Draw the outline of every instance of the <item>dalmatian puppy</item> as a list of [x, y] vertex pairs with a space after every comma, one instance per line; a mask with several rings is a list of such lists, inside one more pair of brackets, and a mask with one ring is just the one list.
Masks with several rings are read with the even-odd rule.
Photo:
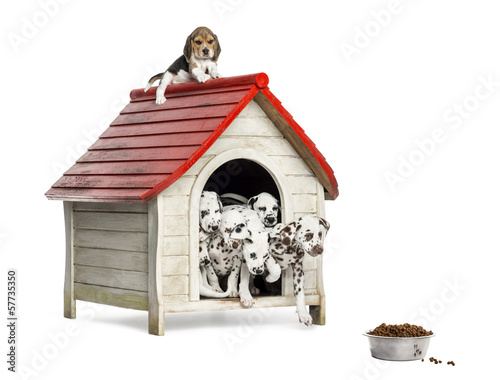
[[228, 284], [227, 289], [228, 297], [238, 297], [238, 282], [242, 261], [242, 239], [238, 238], [234, 238], [230, 235], [237, 226], [246, 227], [245, 220], [241, 214], [235, 210], [224, 210], [221, 216], [221, 226], [208, 243], [207, 248], [209, 259], [218, 278], [228, 276]]
[[258, 195], [250, 198], [247, 204], [248, 208], [256, 211], [265, 227], [273, 227], [277, 224], [278, 220], [278, 214], [280, 209], [279, 205], [279, 201], [270, 194], [266, 192], [263, 192]]
[[205, 191], [201, 194], [199, 210], [199, 245], [200, 289], [200, 295], [205, 296], [221, 298], [227, 297], [229, 293], [223, 291], [220, 287], [217, 276], [214, 270], [208, 254], [208, 246], [213, 238], [215, 233], [220, 229], [221, 222], [222, 206], [218, 194], [210, 191]]
[[244, 206], [229, 206], [224, 208], [224, 213], [229, 212], [237, 212], [244, 219], [244, 223], [237, 224], [231, 233], [230, 237], [234, 239], [240, 239], [242, 242], [242, 260], [245, 265], [241, 266], [240, 293], [240, 300], [244, 307], [251, 307], [254, 303], [251, 290], [253, 283], [251, 276], [262, 275], [267, 270], [266, 282], [274, 282], [278, 280], [281, 274], [281, 269], [274, 259], [269, 253], [269, 244], [270, 240], [269, 233], [265, 228], [258, 214], [253, 210], [249, 209]]
[[[263, 192], [258, 195], [250, 198], [247, 203], [248, 208], [256, 211], [260, 219], [268, 231], [271, 231], [274, 226], [278, 223], [278, 215], [280, 210], [279, 201], [272, 195], [266, 192]], [[256, 295], [260, 294], [260, 290], [254, 286], [254, 280], [255, 276], [251, 275], [250, 282], [250, 288], [251, 294]], [[276, 285], [273, 285], [266, 281], [265, 284], [267, 291], [274, 292], [278, 289]]]
[[323, 253], [324, 238], [330, 227], [329, 223], [323, 218], [312, 216], [304, 216], [297, 220], [292, 222], [287, 225], [279, 224], [275, 226], [270, 234], [271, 239], [270, 246], [270, 253], [275, 258], [282, 270], [292, 267], [293, 273], [294, 294], [296, 298], [297, 311], [300, 322], [308, 326], [312, 325], [312, 318], [308, 312], [305, 304], [303, 260], [306, 253], [314, 257]]

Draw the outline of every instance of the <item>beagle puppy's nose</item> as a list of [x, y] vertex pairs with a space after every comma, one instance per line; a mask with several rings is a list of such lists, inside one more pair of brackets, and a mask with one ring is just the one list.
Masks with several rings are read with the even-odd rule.
[[206, 47], [202, 49], [202, 51], [206, 56], [209, 52], [209, 49]]

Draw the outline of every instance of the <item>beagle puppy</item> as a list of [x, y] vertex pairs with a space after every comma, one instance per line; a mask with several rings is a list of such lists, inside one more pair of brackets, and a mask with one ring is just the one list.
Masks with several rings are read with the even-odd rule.
[[220, 55], [221, 49], [217, 36], [207, 27], [198, 27], [188, 36], [185, 45], [183, 55], [173, 62], [173, 63], [164, 73], [160, 73], [152, 77], [144, 89], [146, 93], [156, 80], [161, 80], [156, 93], [156, 104], [159, 105], [165, 103], [166, 99], [164, 95], [166, 87], [172, 83], [181, 83], [195, 80], [200, 83], [204, 83], [211, 78], [219, 78], [220, 76], [217, 67], [217, 61]]

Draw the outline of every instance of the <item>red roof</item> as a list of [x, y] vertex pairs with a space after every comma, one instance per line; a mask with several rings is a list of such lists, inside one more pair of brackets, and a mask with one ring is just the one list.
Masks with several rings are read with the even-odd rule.
[[161, 107], [155, 104], [156, 86], [144, 93], [143, 89], [133, 90], [130, 95], [131, 101], [109, 127], [78, 161], [57, 181], [45, 195], [50, 199], [97, 202], [146, 202], [159, 194], [184, 174], [211, 146], [252, 99], [256, 101], [322, 182], [331, 200], [338, 196], [338, 186], [332, 170], [321, 153], [267, 87], [269, 77], [264, 73], [209, 80], [204, 84], [193, 82], [169, 85], [165, 93], [167, 100]]

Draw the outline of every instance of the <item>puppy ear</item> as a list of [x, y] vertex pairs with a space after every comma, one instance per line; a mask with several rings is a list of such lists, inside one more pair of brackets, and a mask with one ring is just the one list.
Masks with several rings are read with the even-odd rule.
[[287, 246], [291, 245], [297, 231], [300, 227], [300, 224], [294, 221], [285, 226], [280, 232], [281, 242], [282, 240], [283, 245]]
[[326, 219], [319, 217], [319, 221], [320, 225], [321, 225], [326, 229], [327, 233], [330, 228], [330, 225], [328, 221]]
[[285, 224], [281, 223], [278, 223], [273, 227], [269, 233], [270, 240], [271, 239], [275, 239], [280, 238], [280, 234], [281, 230], [285, 227]]
[[184, 51], [183, 51], [185, 58], [187, 62], [190, 62], [193, 48], [192, 37], [192, 35], [189, 35], [187, 38], [184, 48]]
[[255, 203], [258, 199], [258, 196], [254, 196], [249, 199], [247, 204], [248, 208], [253, 209], [255, 208], [253, 207]]
[[219, 41], [217, 35], [213, 34], [214, 40], [215, 40], [214, 49], [214, 55], [212, 59], [215, 62], [217, 62], [220, 54], [221, 52], [221, 47], [219, 43]]
[[233, 230], [230, 234], [229, 237], [232, 239], [239, 240], [250, 239], [251, 237], [251, 233], [247, 228], [245, 224], [238, 224]]

